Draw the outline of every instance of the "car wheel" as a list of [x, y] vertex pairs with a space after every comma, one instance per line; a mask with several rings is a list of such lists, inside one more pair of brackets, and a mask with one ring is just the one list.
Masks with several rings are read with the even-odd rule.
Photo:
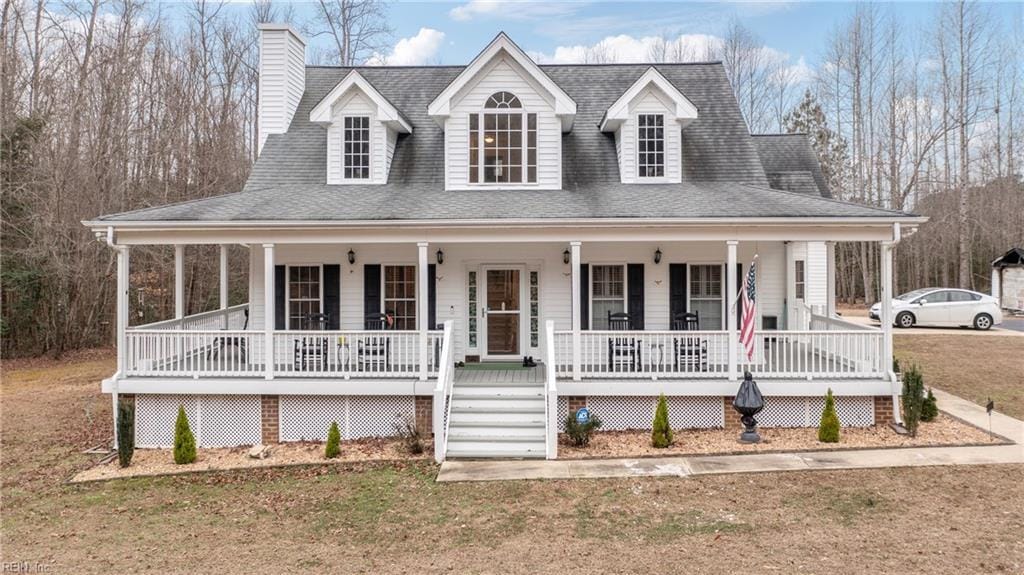
[[987, 330], [991, 328], [993, 324], [992, 316], [983, 313], [976, 316], [973, 323], [975, 329], [982, 330]]
[[896, 325], [901, 328], [909, 328], [913, 326], [915, 322], [915, 319], [912, 313], [904, 311], [898, 314], [896, 318]]

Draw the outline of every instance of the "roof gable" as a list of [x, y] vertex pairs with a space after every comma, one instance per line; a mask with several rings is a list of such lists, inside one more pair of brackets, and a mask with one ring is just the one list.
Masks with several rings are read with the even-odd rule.
[[486, 69], [489, 63], [502, 54], [506, 54], [526, 72], [530, 79], [551, 96], [554, 101], [555, 114], [561, 118], [563, 130], [568, 131], [571, 127], [577, 111], [576, 102], [521, 49], [502, 31], [480, 54], [476, 56], [448, 86], [428, 105], [427, 113], [441, 125], [450, 112], [452, 100], [475, 78]]
[[614, 131], [624, 121], [628, 118], [631, 103], [641, 96], [648, 87], [653, 87], [668, 99], [674, 107], [673, 112], [677, 122], [685, 126], [698, 118], [698, 109], [679, 89], [665, 78], [655, 67], [651, 66], [607, 109], [600, 125], [601, 131]]
[[397, 131], [404, 133], [412, 133], [412, 127], [397, 108], [388, 101], [379, 91], [356, 70], [352, 70], [339, 82], [314, 106], [309, 115], [310, 122], [317, 123], [330, 123], [332, 106], [339, 101], [352, 90], [357, 90], [363, 93], [377, 108], [377, 118], [381, 121], [388, 124]]

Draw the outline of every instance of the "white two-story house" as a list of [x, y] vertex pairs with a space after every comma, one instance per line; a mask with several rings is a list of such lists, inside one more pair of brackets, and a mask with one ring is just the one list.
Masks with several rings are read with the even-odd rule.
[[[374, 67], [305, 66], [305, 39], [288, 25], [262, 25], [259, 94], [259, 156], [243, 192], [100, 217], [86, 223], [118, 253], [118, 368], [102, 385], [115, 401], [135, 401], [137, 445], [166, 446], [172, 442], [174, 414], [183, 404], [202, 447], [322, 439], [335, 420], [347, 438], [393, 434], [396, 418], [406, 415], [434, 434], [437, 459], [459, 456], [556, 457], [557, 429], [567, 413], [585, 405], [611, 429], [650, 427], [657, 394], [667, 395], [674, 428], [708, 428], [735, 424], [730, 402], [745, 371], [751, 372], [769, 401], [760, 423], [770, 426], [815, 426], [827, 388], [834, 390], [842, 423], [861, 427], [891, 419], [898, 389], [892, 374], [891, 320], [876, 330], [842, 320], [834, 313], [834, 242], [880, 242], [882, 302], [891, 301], [892, 247], [924, 220], [916, 216], [832, 200], [804, 135], [751, 136], [720, 63], [636, 65], [538, 65], [502, 33], [466, 66]], [[175, 245], [177, 317], [150, 325], [129, 325], [130, 253], [135, 245]], [[184, 317], [183, 254], [199, 244], [222, 245], [221, 309]], [[228, 308], [225, 247], [243, 244], [250, 253], [248, 304]], [[756, 260], [756, 328], [751, 356], [739, 342], [738, 288]], [[537, 367], [516, 368], [531, 356]]]

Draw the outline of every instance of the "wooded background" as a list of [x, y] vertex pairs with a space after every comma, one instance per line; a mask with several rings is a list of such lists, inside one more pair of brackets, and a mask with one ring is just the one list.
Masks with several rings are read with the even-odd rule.
[[[0, 32], [0, 200], [2, 204], [2, 356], [50, 353], [112, 343], [115, 278], [115, 253], [79, 224], [98, 215], [239, 191], [254, 160], [258, 52], [256, 22], [290, 21], [312, 37], [329, 39], [310, 50], [311, 63], [353, 65], [385, 51], [392, 39], [385, 5], [374, 0], [318, 0], [315, 14], [302, 21], [287, 7], [259, 0], [245, 14], [208, 1], [176, 6], [174, 19], [159, 5], [133, 0], [74, 2], [4, 0]], [[988, 289], [990, 261], [1010, 248], [1024, 245], [1024, 184], [1021, 177], [1024, 112], [1024, 23], [994, 18], [985, 4], [964, 2], [936, 5], [928, 21], [902, 22], [883, 7], [862, 4], [830, 32], [823, 63], [804, 77], [739, 23], [731, 24], [719, 40], [699, 50], [669, 32], [653, 40], [648, 59], [653, 62], [722, 60], [752, 132], [805, 132], [813, 142], [835, 198], [922, 214], [932, 219], [897, 249], [897, 292], [930, 285]], [[173, 248], [132, 249], [133, 324], [170, 317], [173, 306]], [[837, 291], [842, 300], [874, 302], [878, 289], [877, 245], [850, 243], [837, 246]], [[187, 314], [217, 306], [216, 247], [188, 248], [186, 260]], [[230, 259], [233, 303], [246, 300], [247, 251], [234, 247]], [[614, 62], [617, 55], [598, 44], [583, 55], [585, 62]]]

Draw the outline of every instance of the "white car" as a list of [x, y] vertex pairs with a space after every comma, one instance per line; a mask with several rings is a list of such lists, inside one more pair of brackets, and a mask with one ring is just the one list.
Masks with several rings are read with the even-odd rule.
[[[972, 326], [977, 329], [985, 330], [1002, 323], [1002, 314], [998, 301], [991, 296], [968, 290], [944, 288], [924, 288], [905, 293], [893, 300], [893, 310], [894, 326], [902, 328], [909, 328], [916, 325], [923, 326]], [[880, 319], [880, 302], [870, 308], [869, 317], [876, 320]]]

